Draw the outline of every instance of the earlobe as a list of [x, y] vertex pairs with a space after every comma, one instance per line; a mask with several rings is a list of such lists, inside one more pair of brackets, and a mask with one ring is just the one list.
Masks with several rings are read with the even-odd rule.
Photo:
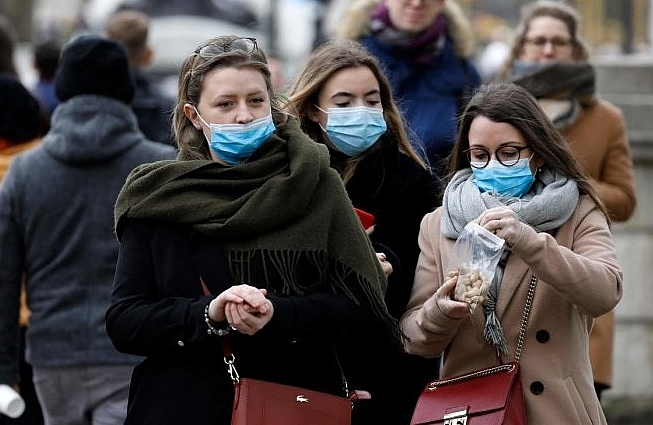
[[308, 117], [311, 121], [319, 123], [320, 121], [318, 115], [319, 111], [317, 107], [315, 105], [311, 105], [309, 108], [307, 115]]
[[185, 103], [183, 109], [184, 113], [186, 117], [190, 120], [193, 125], [197, 130], [202, 130], [201, 125], [198, 118], [198, 114], [195, 107], [189, 103]]

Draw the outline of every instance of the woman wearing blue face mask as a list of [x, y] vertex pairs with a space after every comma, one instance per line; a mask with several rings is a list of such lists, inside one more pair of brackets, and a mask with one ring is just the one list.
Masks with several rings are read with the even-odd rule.
[[[622, 294], [622, 272], [618, 264], [608, 224], [607, 212], [594, 187], [575, 159], [567, 143], [549, 120], [534, 98], [523, 88], [510, 84], [484, 86], [471, 98], [460, 120], [458, 134], [450, 160], [450, 172], [442, 207], [424, 218], [419, 237], [421, 252], [407, 313], [401, 318], [400, 326], [407, 337], [405, 345], [408, 352], [425, 356], [443, 355], [441, 379], [448, 378], [514, 360], [528, 293], [535, 281], [534, 295], [521, 349], [520, 370], [526, 410], [526, 422], [530, 424], [605, 424], [606, 420], [594, 389], [588, 352], [589, 334], [594, 319], [615, 307]], [[453, 299], [458, 279], [455, 244], [465, 226], [473, 221], [506, 241], [484, 304], [470, 313], [470, 304]]]
[[[303, 130], [315, 141], [329, 148], [332, 167], [340, 173], [354, 206], [375, 215], [375, 227], [370, 230], [370, 238], [386, 269], [390, 272], [385, 300], [391, 314], [398, 320], [403, 313], [412, 288], [414, 272], [419, 252], [417, 238], [421, 218], [439, 205], [439, 186], [437, 178], [429, 172], [408, 141], [402, 119], [393, 100], [388, 80], [381, 70], [377, 60], [355, 41], [327, 42], [311, 55], [291, 86], [289, 93], [290, 112], [298, 116]], [[367, 371], [379, 382], [364, 386], [372, 392], [373, 399], [355, 413], [359, 414], [366, 409], [365, 423], [405, 424], [409, 422], [417, 396], [428, 380], [438, 376], [438, 359], [425, 359], [384, 350], [371, 342], [361, 339], [362, 352], [368, 352], [358, 370]]]
[[110, 307], [106, 315], [107, 330], [117, 350], [146, 357], [133, 373], [126, 424], [230, 424], [234, 388], [223, 359], [220, 339], [228, 337], [240, 375], [345, 396], [341, 376], [349, 377], [349, 359], [358, 356], [350, 343], [361, 334], [372, 333], [389, 344], [399, 345], [398, 328], [383, 303], [384, 274], [337, 173], [329, 167], [328, 149], [309, 140], [295, 120], [282, 112], [273, 93], [266, 58], [253, 39], [229, 36], [217, 37], [198, 47], [185, 61], [180, 73], [178, 102], [174, 114], [174, 130], [180, 152], [177, 160], [153, 163], [135, 169], [126, 181], [115, 206], [115, 222], [120, 248]]

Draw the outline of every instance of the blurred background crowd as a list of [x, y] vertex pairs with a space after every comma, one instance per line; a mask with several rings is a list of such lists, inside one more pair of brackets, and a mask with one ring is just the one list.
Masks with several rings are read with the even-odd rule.
[[[20, 44], [16, 55], [21, 77], [28, 86], [34, 85], [37, 78], [31, 59], [34, 45], [52, 39], [66, 41], [72, 34], [87, 32], [100, 32], [110, 15], [120, 8], [135, 7], [152, 16], [150, 41], [155, 53], [150, 71], [167, 92], [173, 92], [176, 84], [175, 74], [185, 53], [203, 40], [217, 33], [246, 32], [255, 36], [270, 55], [278, 59], [287, 80], [317, 43], [333, 34], [346, 7], [351, 3], [347, 0], [28, 0], [3, 0], [0, 4], [0, 13], [9, 18], [16, 28]], [[579, 11], [583, 19], [582, 35], [590, 47], [593, 55], [646, 54], [651, 53], [652, 9], [650, 0], [577, 0], [571, 2]], [[520, 6], [528, 2], [522, 0], [462, 0], [458, 2], [472, 22], [476, 38], [476, 55], [478, 68], [484, 76], [492, 76], [508, 53], [507, 47], [519, 18]]]

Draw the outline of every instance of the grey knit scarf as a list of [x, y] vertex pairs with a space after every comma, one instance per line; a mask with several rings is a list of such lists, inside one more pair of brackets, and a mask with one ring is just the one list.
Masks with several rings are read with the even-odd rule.
[[[471, 169], [464, 169], [457, 172], [446, 187], [443, 199], [443, 212], [441, 224], [441, 231], [445, 237], [457, 239], [466, 224], [476, 219], [486, 209], [505, 205], [514, 211], [520, 220], [529, 225], [539, 232], [545, 232], [557, 229], [571, 217], [579, 199], [579, 191], [575, 181], [548, 168], [543, 168], [535, 175], [535, 180], [528, 193], [520, 198], [506, 198], [490, 192], [481, 192], [474, 182]], [[484, 305], [484, 311], [486, 318], [484, 333], [486, 340], [501, 354], [507, 354], [504, 333], [495, 311], [503, 276], [503, 271], [510, 251], [505, 250], [497, 268]]]

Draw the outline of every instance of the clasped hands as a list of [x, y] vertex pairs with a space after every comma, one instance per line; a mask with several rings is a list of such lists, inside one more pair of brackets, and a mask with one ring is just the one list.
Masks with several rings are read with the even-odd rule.
[[244, 284], [233, 286], [219, 294], [216, 298], [212, 300], [209, 306], [209, 318], [217, 322], [227, 320], [233, 329], [243, 334], [252, 335], [262, 329], [271, 319], [274, 312], [274, 308], [271, 302], [267, 297], [267, 290]]

